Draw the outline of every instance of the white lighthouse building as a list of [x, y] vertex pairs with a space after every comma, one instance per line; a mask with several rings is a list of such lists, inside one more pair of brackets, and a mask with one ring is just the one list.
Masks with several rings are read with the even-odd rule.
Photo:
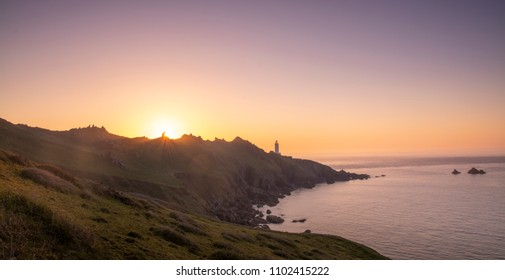
[[276, 154], [280, 154], [279, 145], [278, 141], [277, 140], [275, 141], [274, 150]]

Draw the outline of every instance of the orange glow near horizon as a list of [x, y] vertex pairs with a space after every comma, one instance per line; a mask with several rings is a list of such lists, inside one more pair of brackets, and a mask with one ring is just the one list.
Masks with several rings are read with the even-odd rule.
[[175, 139], [179, 138], [184, 134], [181, 130], [181, 126], [178, 123], [171, 120], [163, 119], [152, 121], [146, 130], [145, 136], [151, 139], [159, 138], [163, 135], [171, 139]]
[[350, 3], [272, 4], [267, 8], [253, 1], [229, 4], [155, 2], [151, 5], [129, 2], [119, 7], [89, 0], [78, 5], [22, 5], [12, 1], [0, 27], [1, 52], [0, 60], [0, 119], [56, 130], [63, 130], [93, 124], [106, 127], [111, 133], [131, 137], [159, 138], [164, 131], [170, 139], [191, 133], [213, 141], [215, 137], [230, 140], [237, 136], [248, 140], [267, 151], [273, 150], [273, 143], [279, 139], [282, 154], [355, 153], [505, 154], [505, 40], [499, 8], [476, 2], [487, 14], [467, 16], [466, 10], [444, 11], [444, 7], [433, 4], [406, 3], [374, 9]]

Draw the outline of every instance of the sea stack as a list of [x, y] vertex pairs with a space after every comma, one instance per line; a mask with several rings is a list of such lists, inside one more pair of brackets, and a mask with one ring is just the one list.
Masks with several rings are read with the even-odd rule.
[[479, 170], [474, 167], [472, 167], [468, 172], [468, 174], [486, 174], [486, 172], [485, 171], [481, 169]]
[[456, 169], [455, 168], [452, 172], [452, 174], [457, 175], [461, 173], [462, 172], [460, 172]]

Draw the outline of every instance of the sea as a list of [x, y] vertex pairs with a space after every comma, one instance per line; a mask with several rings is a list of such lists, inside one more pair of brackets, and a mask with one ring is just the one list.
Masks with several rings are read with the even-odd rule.
[[[408, 259], [427, 260], [446, 259], [450, 260], [471, 259], [505, 259], [505, 157], [323, 157], [314, 159], [337, 170], [343, 169], [350, 172], [370, 174], [371, 179], [318, 185], [311, 189], [299, 189], [284, 198], [274, 207], [263, 206], [262, 211], [271, 210], [273, 214], [284, 218], [285, 222], [281, 224], [269, 224], [272, 230], [291, 232], [302, 232], [309, 230], [314, 233], [337, 235], [366, 245], [392, 259]], [[487, 174], [471, 175], [466, 172], [473, 167], [484, 170]], [[461, 171], [459, 175], [451, 174], [454, 169]], [[292, 220], [307, 219], [303, 223]]]

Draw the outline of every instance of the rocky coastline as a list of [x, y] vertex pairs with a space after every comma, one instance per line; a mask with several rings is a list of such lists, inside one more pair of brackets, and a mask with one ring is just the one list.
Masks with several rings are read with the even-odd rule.
[[[219, 219], [235, 223], [247, 225], [255, 227], [265, 224], [264, 220], [269, 223], [279, 223], [280, 220], [267, 213], [266, 219], [261, 211], [255, 209], [255, 205], [261, 206], [266, 205], [271, 207], [277, 205], [280, 199], [291, 194], [292, 191], [302, 188], [312, 188], [319, 184], [331, 184], [338, 181], [361, 180], [369, 179], [370, 175], [362, 174], [349, 173], [342, 170], [337, 171], [318, 163], [314, 162], [312, 168], [319, 168], [328, 173], [323, 176], [306, 178], [297, 181], [290, 181], [286, 178], [287, 182], [274, 184], [268, 184], [264, 179], [257, 178], [258, 185], [248, 184], [236, 185], [235, 188], [244, 190], [245, 196], [239, 197], [225, 203], [214, 204], [212, 211]], [[283, 174], [276, 174], [282, 177]]]
[[[237, 137], [231, 141], [216, 139], [212, 141], [191, 135], [184, 135], [179, 139], [170, 139], [163, 137], [155, 139], [139, 138], [129, 138], [111, 134], [106, 129], [93, 126], [65, 131], [54, 131], [22, 125], [16, 125], [0, 119], [0, 129], [3, 133], [3, 137], [0, 141], [0, 147], [34, 160], [58, 166], [77, 176], [89, 179], [109, 188], [163, 203], [168, 207], [182, 211], [213, 217], [225, 221], [239, 224], [255, 226], [259, 224], [252, 219], [259, 215], [252, 205], [276, 205], [279, 200], [298, 188], [312, 188], [318, 184], [359, 179], [368, 179], [370, 175], [349, 173], [343, 170], [337, 171], [328, 166], [310, 160], [298, 159], [272, 152], [266, 152], [247, 140]], [[26, 145], [17, 139], [29, 139], [30, 145]], [[46, 155], [57, 155], [52, 158]]]

